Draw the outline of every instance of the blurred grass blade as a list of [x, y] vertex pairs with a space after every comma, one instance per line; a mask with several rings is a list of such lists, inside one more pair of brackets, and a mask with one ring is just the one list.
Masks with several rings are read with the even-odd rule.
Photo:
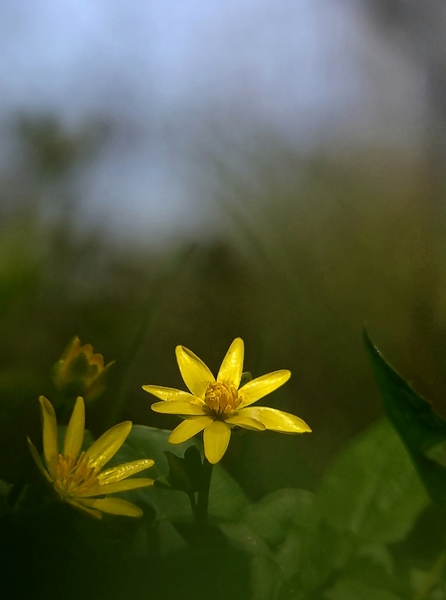
[[446, 467], [434, 458], [446, 441], [446, 422], [434, 412], [429, 402], [419, 395], [386, 361], [371, 341], [366, 332], [364, 332], [364, 340], [367, 353], [389, 418], [398, 433], [406, 446], [414, 462], [420, 477], [433, 500], [442, 506], [446, 506]]

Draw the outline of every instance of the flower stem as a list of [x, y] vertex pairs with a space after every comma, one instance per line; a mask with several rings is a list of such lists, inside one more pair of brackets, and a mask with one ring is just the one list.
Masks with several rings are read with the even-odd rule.
[[203, 462], [201, 476], [201, 484], [198, 495], [196, 510], [196, 518], [198, 527], [206, 528], [208, 524], [208, 516], [209, 494], [213, 466], [205, 457]]
[[190, 492], [192, 493], [188, 493], [188, 495], [191, 507], [192, 512], [196, 521], [197, 522], [198, 522], [197, 509], [197, 503], [196, 501], [194, 492]]

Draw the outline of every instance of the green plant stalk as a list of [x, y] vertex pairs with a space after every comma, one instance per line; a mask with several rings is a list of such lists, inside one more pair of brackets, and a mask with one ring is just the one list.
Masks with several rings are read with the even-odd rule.
[[195, 514], [197, 525], [201, 528], [207, 527], [208, 523], [208, 516], [209, 496], [212, 473], [213, 466], [205, 457], [203, 462], [202, 469], [201, 484], [198, 495]]

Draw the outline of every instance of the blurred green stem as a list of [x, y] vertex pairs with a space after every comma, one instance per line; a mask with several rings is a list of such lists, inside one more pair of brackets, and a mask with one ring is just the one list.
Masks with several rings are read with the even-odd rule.
[[438, 581], [446, 565], [446, 551], [443, 550], [439, 555], [431, 569], [426, 575], [426, 577], [422, 585], [412, 600], [427, 600], [429, 596], [430, 591], [435, 585]]
[[197, 525], [202, 528], [208, 527], [208, 514], [209, 496], [213, 465], [205, 457], [202, 465], [201, 482], [200, 491], [199, 489], [195, 515], [196, 517]]

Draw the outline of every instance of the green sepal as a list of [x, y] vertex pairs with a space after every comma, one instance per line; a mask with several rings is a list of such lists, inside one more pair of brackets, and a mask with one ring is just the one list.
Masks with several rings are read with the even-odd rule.
[[366, 332], [364, 332], [364, 340], [366, 349], [389, 419], [403, 441], [417, 469], [419, 475], [428, 492], [433, 500], [442, 506], [446, 506], [446, 468], [439, 457], [441, 447], [446, 440], [446, 422], [433, 411], [430, 403], [416, 392], [406, 380], [391, 367], [371, 341]]

